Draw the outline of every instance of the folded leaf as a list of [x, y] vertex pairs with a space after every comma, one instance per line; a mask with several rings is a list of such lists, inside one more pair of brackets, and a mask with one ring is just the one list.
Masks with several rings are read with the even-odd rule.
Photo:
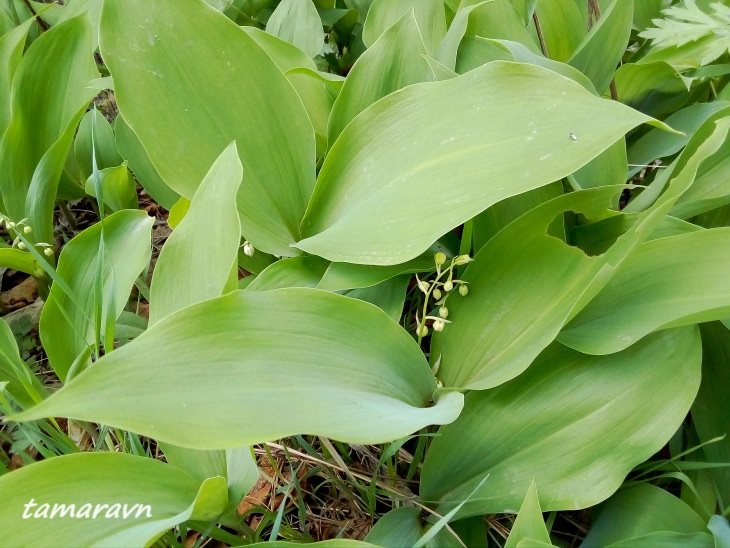
[[490, 481], [461, 509], [460, 517], [489, 513], [516, 512], [533, 478], [540, 487], [540, 501], [543, 511], [580, 509], [597, 504], [616, 491], [630, 470], [660, 449], [675, 432], [684, 419], [697, 393], [700, 381], [701, 353], [700, 338], [696, 328], [682, 328], [651, 335], [624, 352], [600, 357], [583, 355], [556, 343], [547, 348], [523, 375], [495, 389], [468, 393], [464, 411], [453, 425], [442, 428], [427, 454], [422, 474], [421, 499], [434, 505], [441, 514], [459, 505], [487, 473]]
[[443, 0], [375, 0], [368, 11], [361, 38], [367, 47], [371, 47], [384, 32], [398, 21], [413, 8], [428, 53], [433, 52], [446, 33], [446, 22], [445, 9]]
[[[190, 198], [221, 151], [235, 139], [246, 177], [237, 201], [244, 236], [258, 249], [284, 256], [297, 255], [289, 245], [299, 239], [299, 225], [314, 185], [315, 165], [315, 132], [295, 91], [275, 64], [247, 33], [226, 17], [199, 0], [191, 0], [181, 4], [176, 0], [110, 0], [105, 3], [101, 26], [101, 51], [115, 81], [115, 91], [121, 113], [146, 150], [153, 165], [167, 185], [183, 196]], [[233, 88], [244, 101], [221, 101]]]
[[81, 538], [86, 546], [145, 546], [169, 529], [190, 519], [213, 519], [221, 512], [227, 500], [224, 478], [214, 478], [202, 484], [181, 470], [153, 459], [120, 453], [82, 453], [54, 458], [24, 467], [0, 477], [0, 490], [4, 494], [0, 501], [0, 527], [3, 531], [3, 542], [10, 546], [34, 546], [42, 539], [51, 539], [57, 545], [78, 545]]
[[453, 421], [461, 410], [463, 396], [457, 392], [446, 392], [429, 408], [437, 383], [415, 341], [383, 312], [370, 304], [315, 289], [283, 289], [263, 292], [239, 291], [186, 308], [163, 319], [135, 340], [101, 359], [42, 404], [15, 418], [27, 420], [48, 416], [65, 416], [108, 424], [181, 446], [204, 449], [227, 448], [273, 440], [299, 433], [316, 434], [352, 443], [376, 443], [395, 440], [425, 426]]

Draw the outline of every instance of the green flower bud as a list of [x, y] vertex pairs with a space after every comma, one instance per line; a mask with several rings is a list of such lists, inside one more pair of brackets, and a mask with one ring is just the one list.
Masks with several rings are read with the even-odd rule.
[[463, 265], [468, 263], [472, 261], [472, 259], [468, 254], [464, 254], [459, 256], [454, 259], [454, 264], [457, 265]]
[[424, 293], [428, 293], [429, 287], [430, 289], [430, 285], [428, 282], [424, 281], [419, 281], [418, 284], [419, 289]]
[[445, 324], [443, 321], [437, 320], [438, 321], [434, 321], [433, 326], [434, 331], [439, 332], [443, 331]]
[[466, 296], [468, 293], [468, 287], [465, 285], [460, 285], [459, 288], [459, 292], [461, 296]]
[[439, 266], [443, 265], [446, 261], [447, 259], [446, 255], [442, 252], [439, 252], [435, 254], [435, 264]]
[[52, 257], [54, 254], [54, 252], [52, 248], [50, 247], [46, 247], [45, 249], [44, 247], [43, 253], [48, 257]]
[[449, 280], [444, 283], [443, 288], [446, 292], [450, 292], [453, 288], [454, 287], [452, 281]]
[[435, 288], [432, 293], [433, 297], [437, 300], [440, 300], [442, 296], [442, 295], [441, 291], [437, 288]]
[[448, 308], [444, 306], [440, 308], [438, 313], [440, 317], [445, 319], [448, 318], [449, 312]]
[[429, 331], [428, 328], [425, 324], [421, 324], [418, 329], [417, 331], [420, 336], [423, 337], [427, 336]]
[[10, 221], [8, 221], [7, 224], [8, 229], [14, 229], [16, 225], [14, 222]]
[[32, 232], [32, 228], [30, 226], [26, 226], [23, 228], [23, 232], [26, 234], [30, 234]]

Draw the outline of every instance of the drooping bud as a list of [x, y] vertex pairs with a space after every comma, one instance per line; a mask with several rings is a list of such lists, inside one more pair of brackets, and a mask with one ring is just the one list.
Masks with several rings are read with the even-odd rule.
[[427, 326], [425, 324], [421, 324], [418, 329], [418, 333], [421, 337], [425, 337], [427, 336], [429, 331]]
[[246, 241], [243, 246], [243, 250], [245, 255], [249, 257], [253, 257], [255, 250], [255, 248], [247, 241]]
[[43, 253], [48, 257], [52, 257], [54, 254], [54, 252], [52, 248], [50, 247], [46, 247], [45, 249], [44, 247]]
[[421, 291], [426, 294], [428, 291], [430, 287], [429, 283], [425, 281], [419, 280], [418, 282], [418, 286]]
[[457, 265], [462, 265], [467, 264], [473, 260], [468, 254], [464, 254], [464, 255], [457, 256], [454, 260], [454, 264]]
[[437, 288], [435, 288], [432, 293], [434, 299], [439, 300], [441, 299], [442, 295], [441, 291]]
[[26, 226], [23, 228], [23, 232], [26, 234], [30, 234], [32, 232], [32, 228], [30, 226]]
[[465, 296], [467, 295], [469, 291], [467, 286], [465, 285], [460, 285], [459, 288], [459, 292], [461, 296]]
[[27, 248], [27, 247], [24, 242], [22, 242], [22, 241], [18, 243], [18, 248], [21, 250], [26, 250]]
[[439, 332], [443, 331], [445, 324], [443, 321], [439, 320], [433, 322], [433, 327], [434, 331]]
[[453, 288], [454, 287], [452, 281], [448, 280], [443, 285], [443, 287], [446, 292], [450, 292]]
[[447, 259], [446, 255], [442, 252], [439, 252], [435, 254], [435, 264], [439, 266], [443, 265], [446, 261]]
[[449, 312], [448, 308], [444, 306], [439, 309], [438, 313], [440, 317], [445, 319], [448, 318]]

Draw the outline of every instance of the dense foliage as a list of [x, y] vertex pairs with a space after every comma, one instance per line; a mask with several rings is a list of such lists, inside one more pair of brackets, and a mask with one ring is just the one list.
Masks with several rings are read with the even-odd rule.
[[38, 287], [43, 309], [21, 334], [8, 315], [0, 328], [0, 544], [4, 546], [227, 546], [317, 541], [335, 547], [730, 546], [730, 151], [730, 1], [720, 0], [75, 0], [54, 3], [0, 0], [0, 259], [5, 289], [24, 278]]

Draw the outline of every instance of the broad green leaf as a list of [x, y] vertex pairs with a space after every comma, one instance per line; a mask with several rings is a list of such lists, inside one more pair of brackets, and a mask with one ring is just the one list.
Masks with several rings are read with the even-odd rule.
[[445, 66], [450, 69], [455, 70], [459, 46], [466, 34], [469, 24], [469, 16], [474, 10], [488, 2], [490, 0], [484, 0], [478, 3], [468, 6], [458, 10], [443, 39], [442, 39], [434, 53], [434, 59]]
[[[490, 39], [502, 39], [518, 42], [530, 48], [533, 52], [538, 53], [540, 49], [530, 35], [525, 25], [523, 17], [515, 8], [510, 0], [493, 0], [480, 6], [469, 14], [466, 36], [475, 36]], [[474, 4], [480, 3], [480, 0], [464, 0], [461, 5], [462, 9]]]
[[266, 32], [278, 37], [292, 44], [304, 52], [311, 58], [319, 54], [324, 44], [324, 33], [321, 20], [315, 6], [311, 0], [282, 0], [273, 12], [266, 25]]
[[[726, 397], [730, 388], [730, 375], [727, 364], [730, 359], [730, 333], [726, 327], [720, 323], [700, 325], [703, 348], [703, 380], [697, 397], [692, 408], [692, 418], [701, 442], [706, 442], [720, 436], [726, 436], [721, 441], [707, 444], [702, 449], [710, 462], [730, 462], [730, 428], [728, 424], [730, 413], [730, 400]], [[711, 470], [719, 496], [720, 507], [725, 509], [730, 503], [730, 468], [716, 468]]]
[[600, 186], [616, 185], [625, 183], [628, 177], [627, 158], [626, 142], [623, 137], [605, 151], [573, 174], [575, 180], [581, 188], [592, 188]]
[[642, 0], [634, 3], [634, 8], [633, 25], [635, 29], [642, 31], [644, 30], [652, 24], [652, 19], [659, 17], [664, 4], [664, 0]]
[[726, 138], [726, 141], [717, 152], [703, 162], [692, 185], [678, 200], [671, 214], [683, 219], [688, 219], [697, 215], [724, 205], [730, 202], [730, 143]]
[[10, 248], [0, 247], [0, 267], [14, 269], [29, 274], [34, 275], [39, 268], [38, 264], [30, 253], [16, 248]]
[[445, 9], [443, 0], [375, 0], [369, 9], [362, 33], [362, 40], [369, 49], [381, 35], [410, 11], [413, 10], [427, 51], [430, 53], [434, 51], [446, 34], [447, 30]]
[[641, 537], [633, 538], [610, 545], [610, 548], [633, 548], [639, 546], [670, 548], [717, 548], [713, 541], [711, 536], [705, 533], [696, 533], [685, 535], [679, 533], [667, 532], [658, 532], [645, 535]]
[[440, 360], [439, 379], [447, 386], [481, 390], [497, 386], [522, 373], [542, 350], [553, 341], [567, 321], [587, 303], [608, 281], [620, 265], [663, 215], [658, 210], [635, 223], [623, 234], [619, 234], [614, 245], [595, 256], [587, 255], [583, 250], [569, 245], [548, 233], [551, 224], [569, 211], [594, 219], [617, 214], [611, 211], [623, 187], [601, 187], [558, 197], [532, 210], [509, 225], [486, 244], [460, 278], [468, 284], [469, 292], [466, 297], [455, 296], [449, 300], [449, 318], [453, 323], [432, 338], [431, 361]]
[[226, 502], [225, 483], [221, 478], [214, 478], [202, 484], [184, 472], [153, 459], [120, 453], [82, 453], [53, 458], [24, 467], [0, 477], [0, 490], [5, 494], [0, 501], [0, 526], [3, 531], [3, 543], [14, 546], [33, 546], [42, 538], [58, 545], [78, 545], [80, 541], [89, 546], [145, 546], [167, 530], [189, 519], [212, 520], [219, 514]]
[[285, 289], [263, 292], [239, 291], [186, 308], [158, 322], [136, 340], [109, 354], [48, 399], [17, 418], [24, 421], [46, 416], [65, 416], [112, 425], [181, 446], [210, 449], [248, 445], [300, 433], [315, 434], [351, 443], [377, 443], [398, 439], [425, 426], [453, 421], [461, 410], [463, 395], [445, 391], [431, 407], [436, 382], [415, 340], [376, 307], [360, 301], [314, 289]]
[[[474, 218], [474, 230], [473, 235], [475, 253], [479, 251], [488, 241], [513, 221], [534, 208], [546, 202], [563, 194], [562, 184], [558, 182], [535, 189], [519, 195], [510, 197], [495, 204]], [[558, 236], [553, 230], [549, 230], [550, 234]]]
[[331, 263], [324, 274], [317, 288], [333, 291], [371, 287], [390, 279], [401, 274], [415, 273], [429, 271], [434, 269], [434, 254], [441, 249], [434, 251], [430, 250], [419, 256], [405, 263], [387, 266], [362, 265], [346, 263]]
[[533, 480], [529, 488], [510, 533], [504, 548], [516, 548], [521, 541], [530, 540], [544, 543], [548, 545], [552, 544], [547, 528], [543, 519], [535, 481]]
[[[420, 538], [429, 530], [429, 526], [421, 523], [421, 509], [414, 507], [400, 507], [392, 510], [379, 519], [365, 537], [365, 541], [385, 547], [411, 547], [417, 544]], [[426, 548], [457, 548], [463, 545], [448, 531], [441, 528], [433, 539], [423, 545]]]
[[[305, 237], [296, 247], [333, 261], [382, 265], [399, 264], [417, 256], [439, 237], [502, 199], [549, 184], [578, 169], [611, 145], [628, 130], [650, 119], [617, 103], [596, 98], [578, 84], [538, 66], [496, 62], [450, 80], [414, 85], [383, 98], [359, 115], [334, 144], [320, 172], [317, 186], [302, 226]], [[521, 106], [525, 102], [532, 105], [528, 112]], [[450, 182], [458, 170], [459, 180]], [[537, 97], [533, 89], [542, 89]]]
[[586, 34], [586, 28], [581, 19], [581, 15], [573, 0], [540, 0], [536, 11], [545, 40], [548, 56], [556, 61], [567, 62], [580, 45]]
[[131, 170], [140, 184], [152, 198], [169, 211], [180, 198], [179, 194], [170, 188], [161, 178], [152, 164], [146, 151], [135, 134], [120, 115], [116, 118], [114, 129], [116, 145], [120, 154], [128, 163]]
[[220, 296], [224, 293], [232, 272], [237, 263], [237, 255], [241, 237], [240, 224], [236, 208], [236, 198], [243, 176], [243, 170], [235, 143], [231, 143], [220, 155], [208, 172], [193, 197], [188, 212], [164, 245], [157, 262], [150, 289], [150, 325], [187, 306]]
[[[93, 343], [95, 335], [91, 316], [96, 305], [94, 292], [89, 289], [94, 286], [101, 235], [101, 223], [97, 223], [76, 236], [64, 247], [59, 259], [57, 272], [73, 292], [73, 296], [67, 294], [54, 282], [40, 319], [40, 337], [51, 365], [63, 381], [77, 356]], [[148, 265], [150, 257], [150, 237], [153, 219], [143, 211], [124, 210], [104, 219], [104, 246], [105, 250], [104, 295], [112, 295], [114, 311], [110, 309], [110, 301], [104, 301], [102, 317], [118, 317], [125, 305], [134, 282], [142, 270]]]
[[[380, 548], [382, 547], [370, 543], [349, 539], [333, 539], [329, 540], [305, 544], [309, 547], [334, 548]], [[266, 542], [256, 543], [238, 547], [236, 548], [291, 548], [295, 543], [284, 541], [270, 541]]]
[[[136, 186], [133, 176], [129, 173], [126, 163], [120, 166], [103, 169], [97, 172], [98, 177], [104, 204], [114, 212], [126, 209], [136, 209], [138, 205]], [[91, 175], [86, 181], [85, 190], [91, 196], [98, 199], [95, 188], [95, 176]]]
[[730, 547], [730, 524], [725, 517], [718, 515], [713, 515], [709, 522], [708, 527], [713, 534], [715, 542], [715, 548], [726, 548]]
[[264, 269], [246, 288], [251, 291], [266, 291], [274, 289], [294, 287], [316, 288], [321, 280], [330, 263], [316, 256], [304, 256], [285, 259], [276, 262]]
[[91, 177], [93, 171], [92, 156], [94, 151], [97, 168], [101, 170], [118, 166], [122, 164], [123, 160], [118, 151], [113, 130], [106, 118], [95, 108], [87, 112], [81, 120], [74, 142], [74, 152], [78, 166], [84, 179]]
[[608, 89], [618, 65], [626, 49], [630, 37], [633, 15], [633, 0], [614, 0], [607, 9], [602, 12], [601, 17], [588, 34], [570, 59], [569, 64], [582, 72], [590, 78], [599, 93], [603, 93]]
[[[152, 3], [142, 0], [107, 0], [102, 18], [101, 35], [102, 54], [115, 80], [116, 95], [121, 113], [141, 142], [162, 179], [180, 195], [190, 198], [221, 151], [235, 139], [246, 177], [237, 201], [244, 236], [258, 249], [286, 257], [297, 254], [289, 245], [299, 239], [299, 225], [314, 184], [315, 162], [315, 142], [313, 129], [304, 107], [286, 78], [256, 42], [228, 18], [198, 0], [191, 0], [182, 4], [174, 0], [160, 0]], [[232, 89], [245, 101], [221, 101]]]
[[409, 85], [425, 81], [429, 70], [425, 57], [426, 51], [413, 8], [409, 9], [398, 21], [381, 35], [375, 42], [357, 61], [348, 75], [342, 90], [334, 104], [328, 127], [329, 142], [333, 144], [347, 124], [370, 105], [385, 96]]
[[349, 297], [365, 301], [373, 304], [382, 310], [395, 321], [399, 321], [403, 312], [407, 289], [411, 277], [407, 275], [400, 275], [370, 287], [354, 289], [344, 294]]
[[37, 377], [32, 373], [27, 365], [20, 357], [16, 341], [9, 325], [4, 320], [0, 320], [0, 378], [6, 385], [3, 389], [24, 408], [40, 402], [46, 395], [46, 390]]
[[254, 27], [242, 27], [242, 30], [255, 40], [257, 44], [261, 47], [280, 69], [283, 74], [295, 68], [308, 68], [315, 71], [317, 67], [314, 61], [300, 49], [283, 39]]
[[629, 177], [637, 174], [655, 160], [673, 155], [686, 146], [690, 139], [705, 122], [717, 113], [730, 105], [727, 101], [717, 101], [710, 103], [700, 103], [689, 106], [669, 116], [665, 121], [670, 126], [683, 134], [672, 133], [656, 128], [651, 129], [631, 145], [628, 151], [629, 170]]
[[[561, 332], [558, 340], [574, 349], [591, 354], [606, 354], [623, 350], [651, 332], [664, 328], [722, 319], [730, 316], [730, 279], [725, 275], [730, 269], [730, 228], [719, 228], [654, 240], [642, 244], [622, 265], [608, 284]], [[682, 257], [682, 268], [676, 268], [677, 257]]]
[[11, 84], [21, 58], [29, 28], [35, 21], [31, 19], [5, 33], [0, 33], [0, 84], [0, 141], [10, 122], [11, 116]]
[[594, 520], [589, 532], [582, 545], [586, 548], [595, 548], [604, 547], [632, 539], [639, 545], [638, 538], [656, 532], [671, 532], [686, 535], [708, 532], [703, 520], [687, 505], [678, 498], [661, 488], [648, 484], [639, 484], [618, 491], [613, 497], [597, 508]]
[[626, 351], [608, 356], [585, 356], [555, 343], [543, 352], [526, 372], [510, 382], [491, 390], [467, 393], [463, 413], [452, 425], [441, 429], [430, 448], [424, 463], [421, 486], [421, 500], [436, 504], [439, 514], [448, 511], [465, 498], [485, 475], [489, 474], [489, 483], [461, 510], [460, 517], [489, 513], [516, 512], [533, 478], [540, 487], [540, 502], [543, 511], [580, 509], [595, 505], [616, 491], [628, 472], [663, 446], [683, 421], [699, 387], [701, 360], [700, 338], [696, 328], [682, 328], [650, 336]]
[[686, 84], [681, 75], [674, 67], [663, 61], [648, 63], [627, 63], [623, 65], [616, 71], [615, 76], [617, 95], [622, 102], [636, 109], [649, 115], [662, 117], [675, 112], [687, 103], [689, 96]]
[[0, 146], [0, 188], [7, 214], [15, 221], [28, 217], [34, 231], [32, 240], [50, 242], [52, 238], [52, 218], [57, 186], [77, 124], [94, 92], [86, 88], [86, 84], [98, 74], [91, 52], [91, 30], [86, 16], [79, 16], [63, 23], [46, 32], [31, 45], [18, 66], [12, 85], [10, 123]]

